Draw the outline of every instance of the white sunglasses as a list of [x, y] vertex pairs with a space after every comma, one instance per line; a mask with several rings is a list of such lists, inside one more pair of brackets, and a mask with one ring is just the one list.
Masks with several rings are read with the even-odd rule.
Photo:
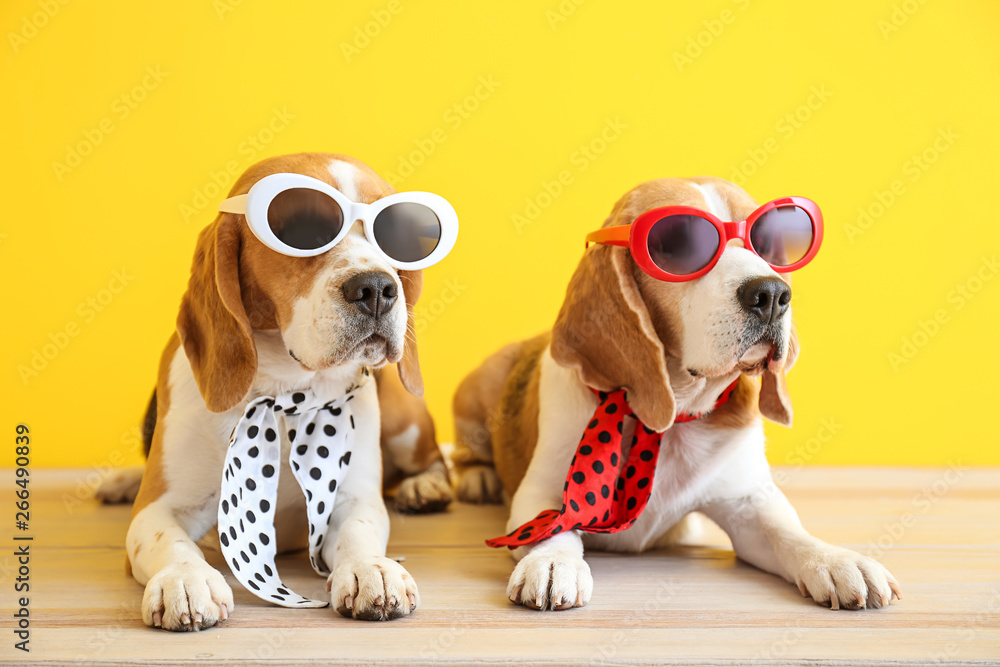
[[274, 251], [293, 257], [310, 257], [326, 252], [345, 237], [356, 220], [363, 220], [366, 236], [389, 264], [398, 269], [415, 270], [426, 268], [440, 261], [451, 251], [457, 239], [458, 219], [454, 209], [443, 197], [427, 192], [406, 192], [391, 194], [370, 204], [352, 202], [341, 192], [323, 181], [298, 173], [278, 173], [266, 176], [254, 184], [246, 194], [229, 198], [220, 203], [218, 211], [245, 215], [250, 229], [261, 242]]

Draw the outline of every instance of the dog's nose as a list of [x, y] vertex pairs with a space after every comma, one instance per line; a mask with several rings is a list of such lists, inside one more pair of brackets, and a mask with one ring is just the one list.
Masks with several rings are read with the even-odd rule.
[[791, 297], [791, 289], [784, 281], [776, 277], [759, 277], [745, 282], [737, 291], [737, 296], [743, 309], [766, 325], [772, 324], [780, 318], [788, 309]]
[[353, 305], [361, 311], [376, 318], [388, 312], [396, 301], [398, 294], [396, 284], [392, 277], [385, 272], [377, 271], [368, 271], [357, 274], [346, 281], [341, 288], [347, 302]]

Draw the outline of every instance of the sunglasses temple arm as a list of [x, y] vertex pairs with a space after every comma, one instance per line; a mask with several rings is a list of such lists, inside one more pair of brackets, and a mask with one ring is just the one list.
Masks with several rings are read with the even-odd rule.
[[218, 211], [221, 213], [245, 214], [246, 193], [226, 199], [219, 204]]
[[631, 225], [620, 225], [601, 229], [590, 233], [586, 236], [585, 243], [585, 248], [589, 248], [590, 243], [599, 243], [609, 245], [628, 247], [630, 238]]

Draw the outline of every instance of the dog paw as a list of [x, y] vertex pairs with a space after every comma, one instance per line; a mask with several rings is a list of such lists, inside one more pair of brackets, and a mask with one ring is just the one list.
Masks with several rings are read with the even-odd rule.
[[461, 470], [457, 491], [458, 498], [461, 502], [476, 504], [502, 504], [502, 484], [494, 468], [487, 465], [471, 465]]
[[331, 604], [343, 617], [367, 620], [390, 620], [410, 614], [419, 605], [419, 595], [416, 584], [412, 577], [399, 563], [384, 557], [371, 557], [346, 561], [337, 567], [327, 580], [327, 590], [331, 592]]
[[898, 583], [889, 571], [877, 561], [852, 551], [828, 545], [809, 550], [803, 558], [794, 580], [804, 597], [810, 597], [818, 603], [833, 609], [848, 609], [879, 608], [887, 605], [894, 599], [902, 599]]
[[589, 565], [580, 556], [543, 553], [536, 551], [525, 556], [517, 565], [510, 578], [507, 588], [507, 596], [512, 602], [538, 610], [561, 610], [585, 606], [591, 598], [593, 587], [593, 581]]
[[100, 484], [94, 492], [94, 497], [98, 500], [107, 504], [128, 503], [133, 502], [138, 493], [143, 473], [143, 466], [135, 466], [126, 468], [113, 470]]
[[211, 627], [227, 619], [234, 606], [232, 591], [222, 574], [202, 561], [180, 563], [166, 567], [151, 578], [146, 585], [142, 603], [142, 616], [146, 625], [174, 631], [194, 631]]
[[403, 479], [396, 492], [394, 502], [397, 511], [405, 513], [426, 513], [443, 511], [452, 500], [452, 488], [443, 464], [437, 463], [429, 469], [417, 475]]

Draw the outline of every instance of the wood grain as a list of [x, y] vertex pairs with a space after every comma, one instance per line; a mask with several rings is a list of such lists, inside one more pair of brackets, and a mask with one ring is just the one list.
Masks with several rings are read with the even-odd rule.
[[[31, 654], [15, 650], [8, 630], [0, 660], [38, 664], [177, 664], [229, 660], [246, 664], [511, 664], [746, 664], [764, 660], [772, 664], [1000, 664], [1000, 470], [785, 468], [775, 472], [809, 530], [823, 539], [879, 557], [903, 584], [904, 599], [881, 611], [830, 611], [802, 598], [793, 586], [735, 560], [723, 533], [709, 524], [697, 544], [636, 556], [588, 553], [596, 584], [593, 600], [585, 609], [539, 613], [510, 605], [503, 592], [513, 563], [507, 553], [486, 548], [481, 541], [503, 531], [503, 509], [456, 504], [443, 516], [394, 516], [389, 556], [402, 557], [421, 588], [422, 605], [411, 617], [383, 624], [346, 620], [329, 609], [289, 610], [268, 605], [243, 591], [230, 575], [238, 606], [229, 621], [201, 633], [174, 634], [146, 628], [138, 617], [142, 588], [125, 574], [123, 545], [129, 514], [127, 506], [105, 507], [84, 498], [98, 473], [91, 470], [36, 470], [32, 482]], [[304, 595], [322, 595], [324, 582], [312, 573], [302, 553], [279, 559], [283, 577]], [[15, 562], [9, 537], [0, 564], [4, 579], [4, 617], [10, 619]], [[209, 560], [219, 567], [218, 554], [208, 553]]]

